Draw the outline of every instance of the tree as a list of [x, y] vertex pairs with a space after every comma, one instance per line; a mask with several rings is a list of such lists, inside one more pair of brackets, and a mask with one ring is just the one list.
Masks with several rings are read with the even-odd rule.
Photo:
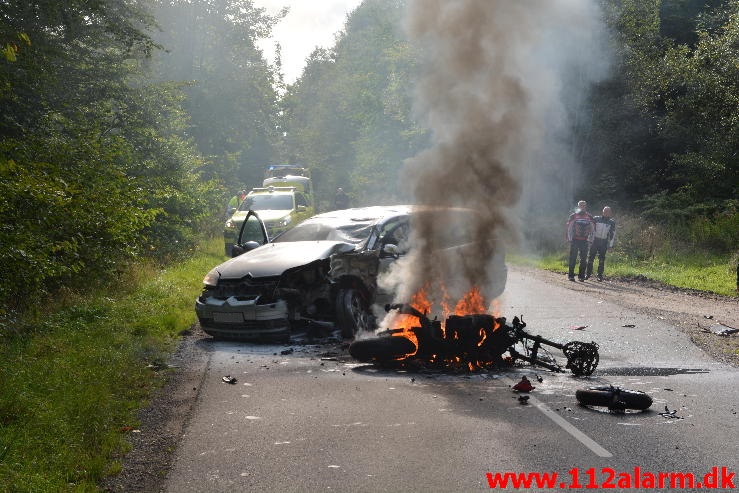
[[3, 2], [0, 6], [0, 34], [24, 33], [30, 41], [13, 60], [0, 59], [0, 136], [0, 214], [4, 220], [0, 233], [0, 278], [0, 324], [10, 309], [23, 308], [41, 295], [62, 287], [88, 287], [115, 276], [115, 267], [139, 254], [164, 256], [187, 249], [208, 210], [209, 184], [200, 182], [195, 170], [203, 163], [182, 134], [183, 121], [178, 90], [175, 86], [153, 85], [140, 77], [140, 67], [156, 46], [145, 30], [153, 24], [150, 16], [138, 3], [125, 0], [56, 2], [36, 0]]
[[256, 44], [257, 39], [268, 36], [272, 27], [286, 12], [274, 17], [267, 16], [262, 9], [255, 8], [251, 0], [204, 0], [190, 1], [168, 0], [157, 2], [156, 17], [162, 31], [156, 38], [168, 51], [159, 52], [150, 66], [151, 73], [158, 80], [186, 83], [186, 107], [190, 116], [191, 125], [188, 130], [199, 150], [212, 161], [203, 171], [234, 187], [259, 181], [265, 166], [273, 160], [277, 138], [277, 93], [275, 87], [279, 79], [278, 74], [268, 65]]
[[312, 55], [301, 78], [288, 89], [284, 102], [287, 157], [303, 159], [306, 165], [319, 170], [316, 186], [325, 203], [339, 185], [349, 190], [356, 203], [380, 203], [407, 199], [407, 192], [402, 185], [396, 189], [397, 178], [404, 159], [413, 156], [427, 141], [427, 132], [414, 120], [412, 108], [412, 80], [415, 56], [405, 39], [399, 22], [403, 15], [404, 1], [366, 0], [348, 17], [344, 32], [339, 35], [334, 50], [316, 50]]
[[[690, 217], [735, 209], [737, 162], [739, 128], [736, 116], [739, 112], [738, 70], [737, 15], [739, 6], [731, 2], [679, 0], [639, 2], [630, 1], [608, 2], [609, 23], [614, 29], [614, 46], [619, 65], [612, 78], [597, 87], [592, 98], [593, 107], [597, 110], [589, 156], [593, 166], [588, 170], [591, 193], [619, 199], [626, 203], [637, 203], [651, 216], [665, 218]], [[693, 33], [684, 32], [685, 26], [696, 26]]]

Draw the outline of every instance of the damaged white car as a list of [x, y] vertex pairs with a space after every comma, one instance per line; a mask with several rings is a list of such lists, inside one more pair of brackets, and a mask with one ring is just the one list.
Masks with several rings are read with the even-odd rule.
[[[239, 340], [264, 339], [288, 340], [292, 329], [311, 322], [330, 322], [340, 329], [343, 337], [350, 338], [360, 330], [374, 330], [377, 324], [371, 308], [392, 301], [392, 293], [384, 293], [377, 285], [377, 277], [407, 253], [409, 233], [413, 216], [417, 214], [434, 214], [433, 210], [421, 210], [408, 205], [359, 208], [322, 213], [304, 221], [270, 242], [265, 228], [255, 212], [250, 211], [240, 231], [233, 258], [211, 270], [204, 279], [204, 290], [196, 301], [196, 312], [203, 330], [214, 337]], [[450, 216], [456, 224], [465, 224], [468, 215], [475, 211], [461, 209]], [[502, 275], [507, 275], [501, 254], [500, 262]], [[460, 237], [453, 240], [460, 245], [467, 239]], [[506, 285], [504, 277], [499, 285]]]

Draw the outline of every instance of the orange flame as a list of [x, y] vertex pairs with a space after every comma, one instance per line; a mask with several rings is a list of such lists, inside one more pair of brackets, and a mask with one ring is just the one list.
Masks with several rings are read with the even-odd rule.
[[475, 286], [470, 289], [457, 303], [454, 310], [454, 314], [461, 316], [472, 314], [481, 314], [487, 312], [483, 298], [480, 292], [479, 288]]
[[[439, 303], [444, 314], [443, 319], [447, 318], [450, 313], [460, 316], [489, 313], [498, 319], [500, 306], [498, 300], [493, 300], [488, 308], [479, 288], [475, 286], [469, 289], [456, 304], [452, 311], [447, 291], [445, 286], [441, 285], [437, 288], [442, 292], [442, 299]], [[390, 322], [391, 327], [399, 331], [392, 335], [408, 338], [415, 345], [416, 349], [413, 353], [407, 354], [402, 359], [410, 357], [417, 353], [419, 344], [417, 336], [411, 329], [420, 326], [420, 321], [418, 317], [406, 314], [396, 314]], [[429, 315], [433, 306], [428, 297], [428, 286], [426, 285], [412, 296], [410, 305], [422, 314]], [[482, 346], [487, 337], [486, 329], [480, 329], [478, 347]], [[484, 368], [484, 362], [476, 362], [476, 364], [466, 361], [466, 366], [472, 371], [477, 367]], [[462, 360], [458, 356], [453, 358], [450, 362], [456, 364], [461, 364]], [[494, 320], [492, 330], [497, 330], [501, 324]], [[446, 329], [442, 323], [441, 329], [443, 333], [442, 337], [446, 337]], [[436, 360], [437, 356], [433, 355], [431, 359]], [[456, 332], [453, 337], [459, 338]]]
[[494, 319], [494, 323], [493, 332], [501, 327], [497, 320], [500, 316], [500, 302], [498, 299], [494, 299], [490, 304], [489, 311], [493, 315]]
[[[477, 344], [478, 347], [482, 346], [482, 345], [487, 337], [485, 330], [482, 327], [479, 332], [481, 338], [479, 342]], [[495, 330], [496, 327], [495, 326], [493, 330]], [[494, 323], [497, 325], [497, 322]]]
[[[397, 314], [392, 321], [393, 328], [402, 330], [401, 332], [395, 333], [392, 336], [399, 336], [407, 338], [415, 345], [416, 349], [413, 353], [408, 354], [404, 356], [406, 358], [415, 355], [418, 350], [419, 343], [416, 335], [410, 328], [420, 326], [420, 321], [418, 317], [407, 314]], [[429, 313], [432, 305], [427, 295], [425, 286], [413, 295], [410, 305], [421, 313], [425, 314]]]

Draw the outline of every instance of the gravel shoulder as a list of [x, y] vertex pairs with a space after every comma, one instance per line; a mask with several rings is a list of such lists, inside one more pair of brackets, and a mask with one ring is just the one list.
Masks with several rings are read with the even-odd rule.
[[190, 330], [184, 332], [181, 340], [166, 369], [160, 370], [168, 372], [166, 383], [155, 393], [148, 407], [139, 412], [139, 427], [134, 431], [129, 432], [128, 438], [131, 448], [127, 454], [119, 459], [122, 463], [122, 469], [119, 475], [108, 477], [100, 486], [103, 491], [118, 492], [155, 492], [162, 491], [166, 477], [172, 463], [174, 453], [187, 424], [190, 415], [197, 401], [199, 391], [206, 373], [209, 357], [209, 352], [200, 341], [208, 337], [196, 323]]
[[[169, 364], [167, 382], [153, 397], [149, 406], [139, 413], [140, 424], [136, 432], [128, 435], [131, 449], [122, 460], [123, 467], [120, 474], [110, 477], [100, 485], [103, 491], [118, 492], [161, 492], [178, 443], [186, 427], [190, 414], [197, 402], [199, 392], [209, 361], [208, 336], [196, 325], [185, 333]], [[564, 274], [518, 266], [509, 267], [546, 282], [565, 285], [570, 289], [604, 297], [609, 301], [651, 317], [659, 317], [687, 334], [694, 343], [715, 359], [735, 367], [739, 367], [739, 334], [720, 336], [712, 332], [723, 327], [739, 328], [739, 297], [728, 297], [707, 293], [676, 288], [642, 278], [607, 279], [603, 281], [570, 282]], [[334, 344], [339, 351], [340, 345]]]

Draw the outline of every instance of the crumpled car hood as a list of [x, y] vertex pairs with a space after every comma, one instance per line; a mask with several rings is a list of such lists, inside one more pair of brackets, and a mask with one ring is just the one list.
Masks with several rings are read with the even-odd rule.
[[333, 241], [297, 241], [299, 242], [270, 243], [231, 259], [220, 265], [216, 269], [220, 274], [222, 279], [239, 279], [249, 274], [255, 278], [281, 275], [286, 270], [308, 264], [317, 260], [329, 258], [332, 254], [353, 251], [355, 246], [349, 243]]

